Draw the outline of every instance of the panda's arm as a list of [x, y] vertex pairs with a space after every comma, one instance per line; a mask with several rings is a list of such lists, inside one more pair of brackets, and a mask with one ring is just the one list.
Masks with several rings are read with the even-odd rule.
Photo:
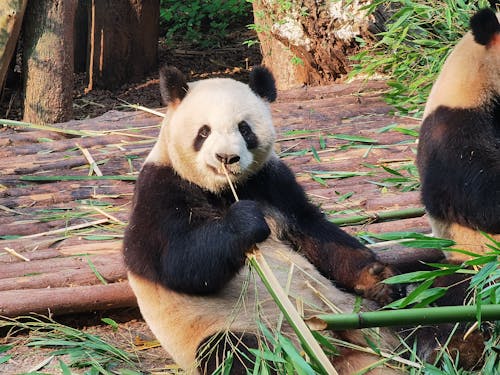
[[190, 218], [185, 215], [176, 217], [170, 217], [166, 222], [161, 234], [167, 242], [162, 250], [161, 267], [161, 281], [168, 287], [174, 290], [190, 294], [207, 294], [214, 293], [222, 289], [244, 265], [246, 258], [246, 253], [255, 243], [264, 241], [271, 232], [260, 210], [255, 202], [249, 201], [241, 201], [232, 205], [225, 216], [215, 220], [210, 216], [196, 218], [197, 225], [189, 225]]
[[277, 159], [272, 159], [254, 180], [252, 190], [260, 191], [259, 194], [266, 203], [278, 209], [280, 213], [286, 217], [288, 227], [284, 234], [285, 238], [291, 242], [297, 250], [304, 254], [313, 265], [325, 276], [351, 290], [356, 290], [368, 297], [382, 302], [386, 302], [392, 299], [392, 291], [385, 284], [377, 284], [380, 280], [392, 275], [394, 271], [379, 262], [375, 254], [354, 238], [329, 221], [319, 209], [309, 201], [303, 189], [297, 182], [293, 173], [284, 163]]
[[218, 292], [241, 268], [245, 262], [245, 252], [249, 250], [254, 243], [263, 241], [269, 234], [269, 229], [256, 202], [242, 201], [232, 205], [228, 210], [213, 207], [207, 198], [207, 193], [195, 186], [181, 179], [169, 168], [146, 164], [143, 168], [136, 186], [134, 208], [125, 234], [124, 245], [125, 260], [129, 270], [178, 292], [193, 294], [206, 294]]

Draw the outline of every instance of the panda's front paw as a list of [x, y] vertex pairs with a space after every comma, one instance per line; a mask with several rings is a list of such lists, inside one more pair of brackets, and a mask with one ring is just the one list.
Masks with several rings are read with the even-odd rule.
[[399, 273], [392, 268], [379, 262], [373, 262], [362, 269], [355, 284], [354, 289], [357, 293], [368, 299], [374, 300], [382, 306], [404, 296], [404, 291], [402, 287], [398, 285], [391, 285], [383, 283], [382, 281]]
[[258, 243], [267, 239], [271, 232], [269, 227], [265, 219], [264, 215], [257, 202], [249, 200], [241, 200], [236, 202], [231, 206], [227, 217], [229, 224], [235, 233], [247, 239], [253, 243]]

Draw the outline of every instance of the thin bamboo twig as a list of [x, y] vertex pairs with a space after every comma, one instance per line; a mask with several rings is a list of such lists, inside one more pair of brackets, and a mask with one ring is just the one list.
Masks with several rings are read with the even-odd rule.
[[[285, 293], [279, 282], [266, 261], [258, 247], [254, 245], [247, 254], [247, 258], [250, 264], [259, 275], [266, 288], [299, 338], [307, 354], [314, 359], [318, 366], [322, 369], [325, 374], [332, 375], [339, 375], [322, 349], [312, 334], [310, 330]], [[232, 192], [236, 201], [240, 201], [226, 169], [222, 162], [222, 169], [227, 179]]]
[[68, 232], [68, 231], [81, 229], [86, 228], [92, 226], [98, 225], [109, 222], [109, 218], [104, 218], [106, 219], [101, 219], [91, 222], [76, 225], [50, 231], [20, 237], [23, 239], [40, 237], [50, 235]]
[[118, 224], [122, 225], [126, 225], [126, 223], [120, 220], [114, 216], [104, 211], [98, 207], [94, 206], [90, 206], [92, 207], [81, 207], [84, 209], [90, 209], [94, 210]]
[[479, 312], [482, 321], [491, 320], [500, 320], [500, 305], [465, 306], [451, 306], [422, 308], [395, 310], [379, 311], [342, 314], [333, 314], [319, 315], [314, 318], [322, 320], [325, 324], [323, 329], [336, 330], [357, 329], [361, 328], [417, 325], [449, 323], [471, 321], [476, 321]]
[[134, 109], [143, 111], [149, 113], [153, 114], [160, 117], [165, 117], [167, 116], [163, 113], [140, 105], [137, 105], [131, 104], [123, 100], [120, 100], [125, 103], [127, 103], [122, 106]]
[[8, 253], [22, 260], [27, 262], [31, 261], [30, 259], [20, 254], [13, 249], [8, 247], [4, 247], [4, 250]]
[[98, 176], [103, 176], [103, 175], [100, 169], [92, 156], [88, 150], [77, 143], [76, 144], [77, 148], [78, 147], [89, 163], [90, 166], [94, 173]]
[[4, 126], [16, 127], [32, 129], [59, 133], [71, 135], [82, 136], [95, 136], [104, 135], [104, 133], [95, 131], [86, 130], [82, 130], [62, 129], [47, 125], [34, 124], [30, 123], [12, 120], [4, 119], [0, 119], [0, 124]]

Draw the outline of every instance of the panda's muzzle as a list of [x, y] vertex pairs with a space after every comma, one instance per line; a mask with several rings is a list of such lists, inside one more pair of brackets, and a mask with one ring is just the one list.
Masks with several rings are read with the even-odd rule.
[[216, 153], [215, 157], [216, 155], [217, 160], [226, 165], [234, 164], [238, 162], [240, 160], [240, 156], [234, 154]]

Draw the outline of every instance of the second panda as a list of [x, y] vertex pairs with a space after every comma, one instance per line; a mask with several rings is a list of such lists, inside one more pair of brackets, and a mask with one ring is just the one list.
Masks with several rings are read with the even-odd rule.
[[[500, 14], [496, 14], [490, 9], [482, 9], [471, 18], [471, 29], [455, 47], [447, 59], [429, 95], [420, 132], [417, 160], [422, 186], [422, 199], [430, 218], [434, 236], [453, 239], [457, 248], [480, 254], [489, 251], [487, 239], [480, 231], [490, 234], [496, 241], [500, 241], [500, 21]], [[458, 262], [466, 260], [471, 257], [458, 252], [446, 252], [447, 259]]]

